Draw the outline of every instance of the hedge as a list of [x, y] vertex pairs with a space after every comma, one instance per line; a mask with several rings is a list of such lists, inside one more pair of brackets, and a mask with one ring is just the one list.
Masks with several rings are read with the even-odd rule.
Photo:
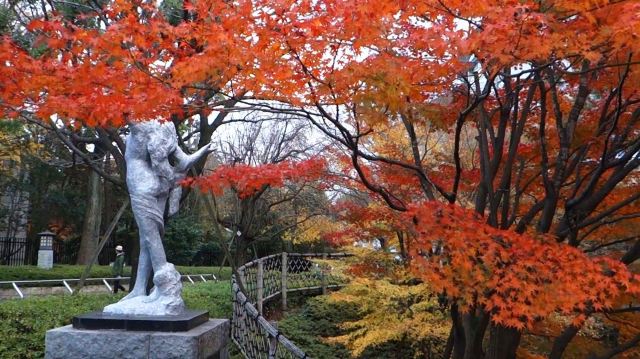
[[[108, 304], [115, 302], [124, 295], [96, 294], [81, 294], [76, 296], [57, 296], [33, 297], [21, 300], [12, 300], [0, 301], [0, 358], [40, 358], [44, 356], [44, 343], [46, 330], [70, 324], [73, 316], [92, 311], [99, 310]], [[188, 308], [209, 310], [211, 318], [230, 318], [232, 309], [230, 285], [228, 281], [200, 283], [183, 287], [183, 297]]]

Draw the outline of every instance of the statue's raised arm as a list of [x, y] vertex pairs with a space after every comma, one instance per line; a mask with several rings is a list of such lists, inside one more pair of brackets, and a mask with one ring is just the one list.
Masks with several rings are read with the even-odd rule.
[[[127, 171], [126, 179], [134, 216], [139, 229], [140, 241], [140, 253], [136, 281], [133, 290], [119, 302], [104, 308], [104, 313], [150, 315], [178, 315], [184, 310], [184, 303], [181, 297], [181, 287], [180, 275], [171, 263], [167, 262], [162, 242], [164, 231], [164, 214], [169, 203], [168, 214], [172, 215], [177, 212], [181, 191], [178, 182], [183, 179], [191, 166], [212, 151], [211, 144], [205, 146], [192, 155], [188, 155], [182, 151], [178, 145], [176, 131], [173, 122], [148, 121], [130, 125], [131, 132], [126, 142], [127, 146], [125, 156]], [[150, 295], [146, 295], [147, 282], [152, 270], [154, 286]]]

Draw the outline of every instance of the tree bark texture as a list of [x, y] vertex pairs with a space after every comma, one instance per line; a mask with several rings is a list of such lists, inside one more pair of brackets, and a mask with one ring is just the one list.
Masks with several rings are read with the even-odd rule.
[[98, 244], [101, 226], [103, 194], [102, 182], [99, 174], [91, 170], [89, 173], [87, 200], [80, 246], [76, 263], [80, 265], [87, 265], [89, 262]]
[[517, 350], [520, 343], [521, 336], [521, 332], [515, 329], [493, 324], [490, 326], [490, 335], [487, 350], [486, 359], [515, 359]]

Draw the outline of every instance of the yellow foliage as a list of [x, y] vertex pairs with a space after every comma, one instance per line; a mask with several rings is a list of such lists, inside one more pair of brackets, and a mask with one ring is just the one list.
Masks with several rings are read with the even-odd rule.
[[286, 232], [283, 236], [284, 240], [290, 241], [295, 244], [308, 244], [318, 242], [327, 234], [341, 230], [341, 224], [326, 216], [316, 216], [308, 219], [309, 220], [304, 221], [295, 228]]
[[[420, 348], [429, 348], [432, 352], [442, 354], [449, 334], [450, 328], [448, 317], [438, 304], [437, 297], [426, 284], [413, 281], [404, 270], [402, 266], [392, 264], [392, 259], [376, 263], [382, 265], [380, 273], [387, 274], [383, 280], [358, 276], [358, 265], [353, 266], [352, 274], [357, 276], [344, 288], [329, 295], [332, 302], [342, 302], [357, 303], [364, 316], [359, 320], [343, 323], [341, 327], [346, 330], [346, 334], [326, 339], [329, 343], [339, 343], [348, 348], [354, 357], [359, 356], [368, 348], [392, 341], [407, 341], [417, 348], [416, 355], [425, 355]], [[390, 256], [380, 252], [365, 255], [362, 265], [366, 266], [372, 263], [371, 256]]]
[[[23, 131], [21, 124], [7, 120], [0, 120], [0, 162], [8, 160], [14, 163], [20, 163], [23, 155], [27, 153], [34, 153], [42, 146], [39, 144], [29, 140]], [[3, 165], [3, 169], [7, 169]]]

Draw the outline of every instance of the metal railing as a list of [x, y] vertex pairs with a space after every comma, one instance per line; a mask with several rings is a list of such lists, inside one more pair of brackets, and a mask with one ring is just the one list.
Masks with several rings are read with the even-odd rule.
[[[22, 237], [0, 237], [0, 265], [16, 266], [33, 265], [37, 265], [38, 252], [40, 244], [39, 240]], [[54, 238], [52, 245], [53, 253], [53, 262], [56, 264], [75, 264], [78, 254], [79, 242], [68, 240], [62, 240], [58, 238]], [[116, 255], [115, 251], [116, 241], [114, 238], [110, 238], [103, 249], [100, 253], [98, 259], [99, 264], [107, 264], [113, 261]]]
[[0, 237], [0, 265], [18, 266], [20, 265], [29, 264], [31, 260], [37, 253], [37, 248], [27, 238], [21, 237]]
[[[315, 291], [324, 294], [331, 288], [339, 288], [345, 284], [345, 279], [337, 276], [333, 272], [329, 261], [344, 258], [351, 255], [342, 253], [325, 254], [312, 254], [282, 253], [261, 258], [248, 263], [238, 268], [239, 278], [232, 274], [233, 308], [231, 338], [245, 357], [251, 359], [266, 358], [308, 358], [308, 355], [278, 331], [277, 327], [266, 319], [262, 314], [265, 303], [280, 296], [283, 311], [287, 309], [287, 293], [301, 291], [310, 292]], [[240, 279], [246, 292], [242, 292], [238, 283]], [[320, 260], [318, 264], [311, 259]]]
[[[25, 287], [25, 285], [30, 285], [27, 287], [56, 287], [56, 283], [58, 288], [64, 286], [71, 295], [74, 291], [70, 283], [78, 282], [81, 279], [48, 279], [46, 280], [26, 280], [4, 281], [0, 281], [0, 288], [7, 286], [12, 287], [20, 299], [24, 299], [26, 296], [23, 292], [20, 287]], [[213, 274], [185, 274], [181, 276], [182, 281], [187, 281], [193, 284], [196, 282], [207, 282], [207, 277], [217, 282], [217, 277]], [[118, 278], [114, 277], [101, 277], [99, 278], [87, 278], [85, 281], [85, 285], [97, 282], [101, 285], [104, 285], [111, 292], [112, 288], [108, 282], [118, 279], [122, 281], [128, 281], [132, 277], [122, 277]], [[194, 282], [193, 278], [197, 278]]]

